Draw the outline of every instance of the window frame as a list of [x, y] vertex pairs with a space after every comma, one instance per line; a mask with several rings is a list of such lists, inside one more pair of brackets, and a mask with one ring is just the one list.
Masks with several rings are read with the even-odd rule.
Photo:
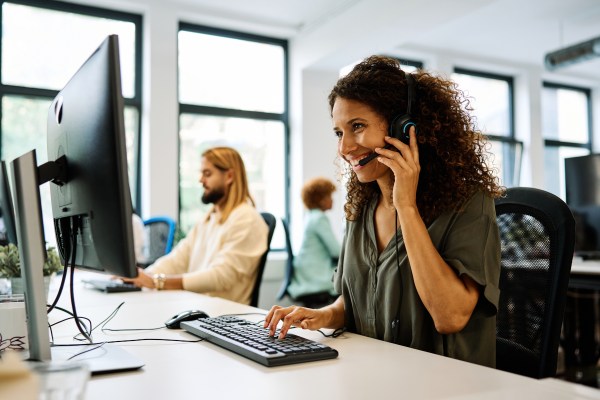
[[[453, 72], [459, 74], [468, 75], [481, 78], [498, 80], [506, 82], [508, 87], [508, 131], [508, 135], [501, 135], [485, 132], [484, 133], [488, 141], [498, 142], [514, 147], [514, 156], [518, 159], [510, 160], [502, 160], [506, 163], [511, 160], [514, 164], [513, 179], [517, 182], [510, 182], [517, 186], [519, 184], [521, 164], [522, 160], [523, 141], [516, 139], [515, 120], [514, 80], [513, 76], [487, 72], [460, 67], [455, 67]], [[505, 172], [507, 164], [503, 165], [503, 170]]]
[[[136, 181], [135, 190], [134, 208], [140, 211], [142, 202], [141, 195], [141, 159], [140, 155], [142, 123], [142, 82], [143, 38], [142, 34], [143, 28], [143, 19], [142, 15], [92, 6], [53, 0], [0, 0], [0, 33], [2, 28], [4, 3], [8, 3], [49, 10], [102, 18], [133, 23], [135, 27], [135, 59], [134, 96], [130, 98], [124, 98], [124, 105], [136, 108], [138, 112], [137, 122], [138, 130], [134, 137], [134, 164]], [[52, 100], [60, 92], [56, 90], [2, 84], [2, 40], [0, 40], [0, 105], [4, 96], [21, 96], [48, 100]], [[0, 124], [0, 153], [3, 145], [3, 132]], [[3, 111], [0, 106], [0, 121]]]
[[[283, 124], [284, 144], [284, 185], [283, 189], [284, 197], [284, 211], [285, 217], [289, 222], [290, 218], [290, 137], [289, 114], [289, 53], [287, 40], [220, 28], [180, 21], [177, 34], [182, 31], [242, 40], [250, 41], [272, 45], [281, 46], [283, 50], [283, 67], [284, 71], [283, 102], [284, 109], [282, 113], [262, 112], [194, 104], [182, 103], [178, 97], [177, 101], [179, 106], [178, 119], [177, 151], [178, 167], [177, 171], [178, 177], [178, 213], [181, 214], [181, 172], [179, 166], [181, 157], [180, 150], [180, 123], [182, 114], [189, 114], [201, 116], [229, 117], [281, 122]], [[274, 248], [271, 250], [283, 251], [283, 248]], [[178, 83], [179, 81], [179, 67], [178, 69]]]
[[[591, 89], [583, 87], [572, 85], [548, 81], [542, 81], [542, 93], [544, 89], [563, 89], [575, 91], [585, 94], [587, 109], [587, 114], [586, 116], [588, 124], [587, 133], [587, 142], [585, 143], [572, 142], [556, 139], [550, 139], [546, 138], [546, 133], [543, 126], [541, 134], [543, 139], [544, 147], [543, 155], [545, 164], [546, 160], [546, 150], [553, 150], [560, 151], [561, 148], [578, 149], [586, 149], [591, 154], [593, 154], [593, 129]], [[561, 182], [561, 186], [559, 186], [557, 195], [564, 199], [563, 196], [565, 188], [565, 182]], [[542, 105], [541, 112], [542, 120], [545, 112]], [[554, 192], [552, 189], [547, 187], [545, 181], [544, 183], [545, 189]], [[541, 95], [541, 101], [543, 104], [543, 92]]]
[[584, 93], [586, 98], [587, 108], [587, 112], [588, 130], [587, 135], [588, 139], [587, 143], [581, 143], [564, 141], [556, 139], [547, 139], [545, 136], [545, 132], [542, 131], [542, 136], [544, 139], [544, 147], [566, 147], [583, 148], [589, 150], [591, 154], [593, 151], [593, 128], [592, 124], [593, 120], [592, 113], [591, 89], [583, 87], [547, 81], [543, 81], [542, 86], [543, 88], [572, 90]]

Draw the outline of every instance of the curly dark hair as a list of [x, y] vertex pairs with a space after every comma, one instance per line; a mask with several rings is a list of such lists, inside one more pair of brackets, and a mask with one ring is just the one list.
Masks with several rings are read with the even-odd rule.
[[336, 190], [336, 186], [328, 178], [318, 177], [309, 180], [304, 185], [301, 192], [301, 196], [304, 204], [307, 209], [315, 209], [320, 208], [321, 201], [332, 194]]
[[[452, 210], [459, 210], [475, 192], [482, 191], [494, 199], [504, 192], [487, 161], [488, 154], [486, 137], [476, 129], [474, 118], [469, 115], [472, 108], [468, 99], [454, 82], [433, 75], [423, 70], [412, 73], [417, 88], [411, 114], [418, 128], [417, 137], [421, 169], [417, 192], [417, 205], [424, 222], [428, 225], [442, 213]], [[388, 124], [399, 114], [403, 114], [407, 108], [407, 92], [406, 75], [397, 59], [384, 56], [371, 56], [356, 65], [349, 74], [339, 79], [328, 97], [331, 112], [338, 97], [358, 101], [367, 105], [384, 117]], [[347, 176], [347, 196], [344, 208], [347, 220], [354, 220], [359, 217], [364, 205], [373, 194], [380, 191], [376, 182], [362, 183], [346, 163], [343, 174]]]

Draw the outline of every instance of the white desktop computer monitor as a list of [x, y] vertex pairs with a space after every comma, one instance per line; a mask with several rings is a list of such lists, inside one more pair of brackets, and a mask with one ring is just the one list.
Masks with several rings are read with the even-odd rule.
[[[136, 276], [131, 217], [132, 207], [128, 177], [123, 110], [124, 106], [121, 89], [118, 37], [110, 34], [98, 47], [58, 94], [49, 108], [47, 126], [48, 162], [38, 167], [35, 150], [23, 155], [12, 162], [12, 168], [18, 242], [23, 267], [31, 360], [51, 360], [59, 349], [50, 348], [45, 292], [42, 283], [42, 268], [45, 258], [44, 238], [40, 204], [39, 185], [51, 182], [52, 209], [59, 252], [66, 265], [127, 277]], [[116, 365], [114, 369], [133, 369], [140, 366], [134, 362], [130, 365]]]

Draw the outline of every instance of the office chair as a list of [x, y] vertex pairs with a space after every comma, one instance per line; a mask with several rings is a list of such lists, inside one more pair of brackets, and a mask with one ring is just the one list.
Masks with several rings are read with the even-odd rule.
[[148, 219], [144, 221], [145, 235], [145, 248], [144, 252], [145, 260], [143, 265], [147, 266], [150, 265], [160, 257], [170, 252], [173, 246], [176, 227], [175, 221], [171, 218], [166, 216], [156, 216]]
[[288, 292], [288, 288], [292, 281], [294, 273], [294, 268], [293, 264], [294, 256], [291, 243], [291, 239], [289, 229], [289, 225], [286, 219], [282, 219], [281, 221], [284, 228], [286, 244], [287, 258], [283, 281], [276, 299], [281, 300], [286, 296], [300, 305], [310, 308], [319, 308], [329, 304], [334, 300], [334, 296], [331, 296], [329, 292], [320, 292], [294, 297]]
[[285, 269], [284, 274], [284, 278], [278, 294], [277, 296], [277, 300], [282, 300], [286, 295], [291, 297], [287, 290], [292, 280], [294, 270], [293, 269], [293, 259], [294, 257], [291, 242], [289, 230], [289, 225], [286, 219], [282, 217], [281, 221], [284, 229], [287, 255], [287, 260]]
[[497, 320], [497, 330], [496, 368], [535, 378], [551, 377], [556, 374], [558, 349], [574, 248], [575, 224], [571, 211], [561, 199], [550, 193], [534, 188], [518, 187], [508, 189], [504, 197], [496, 199], [495, 205], [501, 242], [501, 260], [500, 293]]
[[252, 293], [250, 305], [254, 307], [258, 307], [259, 293], [262, 280], [263, 273], [266, 265], [267, 257], [268, 253], [270, 249], [270, 245], [272, 238], [276, 225], [276, 218], [271, 214], [267, 212], [261, 212], [261, 215], [267, 224], [268, 228], [267, 248], [259, 261], [257, 275]]

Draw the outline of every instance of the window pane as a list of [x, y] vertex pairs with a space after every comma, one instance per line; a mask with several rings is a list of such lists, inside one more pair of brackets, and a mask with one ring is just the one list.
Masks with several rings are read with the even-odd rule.
[[4, 96], [2, 100], [2, 159], [8, 162], [32, 149], [37, 149], [37, 158], [38, 164], [47, 162], [46, 131], [47, 115], [51, 100], [32, 98], [17, 96]]
[[[202, 187], [199, 183], [200, 163], [201, 153], [206, 149], [217, 146], [227, 146], [235, 148], [241, 154], [245, 164], [251, 192], [258, 210], [270, 212], [277, 217], [283, 217], [285, 213], [285, 177], [284, 126], [282, 122], [186, 114], [181, 114], [180, 121], [180, 222], [183, 231], [187, 232], [211, 206], [201, 204]], [[284, 248], [284, 239], [281, 233], [273, 237], [272, 248]]]
[[[2, 101], [2, 150], [1, 158], [6, 161], [9, 172], [11, 168], [10, 161], [35, 148], [38, 165], [47, 162], [46, 126], [48, 109], [51, 104], [50, 100], [12, 96], [3, 96]], [[56, 246], [50, 196], [50, 182], [40, 186], [44, 231], [46, 241], [49, 245]]]
[[586, 93], [582, 91], [563, 88], [544, 87], [542, 94], [542, 114], [543, 134], [546, 139], [553, 139], [563, 141], [581, 143], [589, 143], [588, 106], [588, 99]]
[[459, 87], [469, 98], [472, 109], [471, 115], [475, 116], [478, 127], [485, 133], [490, 135], [505, 136], [512, 136], [510, 123], [511, 119], [510, 110], [510, 104], [511, 104], [509, 83], [505, 80], [481, 77], [465, 74], [454, 73], [451, 78], [457, 83]]
[[[3, 96], [2, 101], [2, 146], [1, 157], [9, 165], [12, 160], [31, 150], [36, 148], [37, 164], [42, 164], [48, 161], [46, 136], [47, 126], [47, 114], [52, 100], [31, 97], [13, 96]], [[138, 110], [130, 106], [125, 108], [125, 120], [127, 153], [129, 168], [129, 176], [132, 195], [135, 195], [135, 186], [134, 144], [135, 136], [138, 129]], [[49, 183], [40, 186], [46, 241], [55, 244], [49, 186]]]
[[135, 28], [134, 23], [107, 19], [8, 3], [4, 3], [2, 10], [2, 84], [31, 87], [61, 90], [81, 65], [109, 34], [119, 34], [120, 55], [123, 96], [129, 98], [134, 96]]
[[544, 159], [545, 173], [545, 189], [566, 200], [565, 185], [564, 159], [570, 157], [574, 157], [586, 155], [590, 153], [588, 149], [582, 148], [562, 146], [560, 147], [552, 146], [546, 146], [545, 149]]
[[491, 158], [488, 160], [494, 169], [494, 175], [498, 177], [501, 185], [508, 187], [514, 187], [519, 185], [520, 175], [521, 156], [522, 150], [520, 143], [509, 143], [490, 140], [489, 143], [491, 147], [489, 150]]
[[184, 31], [179, 31], [179, 99], [180, 103], [275, 113], [284, 113], [284, 50], [281, 46]]

